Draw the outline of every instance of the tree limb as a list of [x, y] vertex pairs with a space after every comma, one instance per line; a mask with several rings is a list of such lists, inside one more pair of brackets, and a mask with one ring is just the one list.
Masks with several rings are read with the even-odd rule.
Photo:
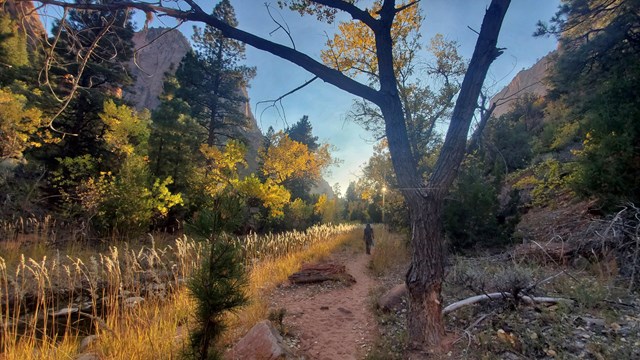
[[[491, 293], [474, 296], [458, 301], [447, 306], [442, 310], [442, 314], [445, 315], [457, 310], [465, 306], [471, 305], [482, 301], [491, 300], [505, 299], [509, 298], [514, 299], [513, 294], [504, 292], [494, 292], [496, 293]], [[541, 303], [549, 303], [554, 304], [563, 302], [573, 304], [573, 300], [564, 298], [544, 297], [539, 297], [523, 296], [518, 298], [528, 304]]]
[[[303, 88], [307, 86], [317, 79], [318, 79], [318, 76], [314, 76], [313, 78], [307, 81], [306, 81], [301, 85], [289, 91], [275, 99], [271, 100], [266, 100], [260, 101], [256, 103], [256, 111], [258, 105], [266, 103], [270, 103], [272, 104], [268, 106], [261, 112], [263, 113], [268, 109], [272, 107], [276, 107], [276, 104], [282, 101], [286, 96], [290, 95]], [[286, 117], [282, 119], [286, 122]], [[280, 113], [278, 109], [278, 113], [280, 116]]]

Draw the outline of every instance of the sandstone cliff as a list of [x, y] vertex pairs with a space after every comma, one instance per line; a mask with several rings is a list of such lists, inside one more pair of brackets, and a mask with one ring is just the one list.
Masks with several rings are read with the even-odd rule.
[[498, 117], [502, 115], [510, 110], [513, 102], [520, 96], [527, 94], [533, 94], [543, 96], [547, 94], [547, 87], [543, 81], [547, 75], [547, 71], [552, 64], [553, 52], [542, 58], [535, 64], [531, 68], [520, 71], [513, 79], [510, 83], [492, 98], [490, 102], [496, 102], [499, 104], [493, 112], [493, 116]]

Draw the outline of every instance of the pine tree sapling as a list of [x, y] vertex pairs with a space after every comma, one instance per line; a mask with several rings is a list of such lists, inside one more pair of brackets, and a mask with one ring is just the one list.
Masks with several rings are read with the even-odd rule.
[[214, 359], [219, 358], [219, 353], [212, 348], [226, 328], [224, 319], [226, 314], [239, 308], [247, 303], [248, 299], [244, 292], [244, 287], [246, 283], [246, 278], [244, 266], [239, 249], [232, 243], [222, 240], [217, 240], [212, 242], [208, 250], [208, 255], [204, 260], [200, 268], [195, 271], [188, 283], [189, 290], [196, 303], [195, 316], [196, 326], [190, 335], [191, 345], [189, 357], [200, 359]]

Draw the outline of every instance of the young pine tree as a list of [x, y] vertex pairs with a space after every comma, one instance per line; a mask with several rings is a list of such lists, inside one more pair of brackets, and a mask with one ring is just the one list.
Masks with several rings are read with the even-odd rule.
[[196, 302], [195, 316], [197, 327], [190, 335], [191, 345], [189, 357], [197, 359], [217, 359], [221, 356], [213, 347], [226, 328], [224, 320], [225, 314], [246, 304], [248, 299], [243, 290], [246, 280], [244, 267], [239, 250], [234, 244], [219, 239], [211, 244], [207, 255], [200, 268], [196, 270], [188, 284], [189, 290]]

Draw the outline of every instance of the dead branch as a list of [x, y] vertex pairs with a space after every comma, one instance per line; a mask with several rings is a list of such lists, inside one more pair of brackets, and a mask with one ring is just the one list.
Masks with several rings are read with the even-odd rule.
[[291, 33], [290, 29], [287, 23], [283, 19], [284, 25], [284, 26], [274, 18], [271, 12], [270, 6], [271, 5], [267, 3], [263, 4], [265, 5], [267, 12], [272, 21], [277, 25], [277, 28], [270, 32], [269, 35], [271, 35], [279, 30], [281, 30], [285, 32], [291, 42], [292, 47], [295, 51], [296, 47], [296, 46], [292, 36]]
[[[447, 306], [442, 310], [442, 314], [445, 315], [457, 310], [463, 307], [487, 300], [514, 299], [513, 294], [504, 292], [495, 292], [486, 294], [473, 296], [453, 303]], [[564, 298], [544, 297], [521, 296], [521, 297], [516, 298], [530, 305], [537, 303], [545, 303], [550, 304], [565, 303], [574, 304], [573, 300]]]

